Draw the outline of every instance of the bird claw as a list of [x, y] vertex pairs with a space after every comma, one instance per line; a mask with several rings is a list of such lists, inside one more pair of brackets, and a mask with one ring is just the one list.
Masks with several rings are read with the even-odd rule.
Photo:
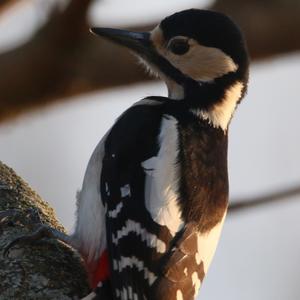
[[15, 222], [11, 220], [13, 219], [18, 215], [19, 211], [15, 209], [8, 209], [10, 210], [0, 211], [0, 236], [3, 232], [3, 227], [6, 225], [13, 225], [14, 223]]
[[19, 210], [15, 209], [8, 209], [10, 210], [0, 211], [0, 225], [4, 223], [9, 218], [15, 217], [19, 212]]
[[31, 234], [26, 235], [22, 236], [19, 237], [10, 242], [5, 248], [3, 252], [3, 256], [6, 257], [7, 257], [11, 248], [18, 244], [21, 245], [26, 245], [31, 244], [45, 237], [53, 237], [52, 228], [46, 225], [41, 225], [36, 231]]
[[19, 237], [10, 242], [5, 248], [3, 254], [6, 258], [8, 256], [9, 250], [13, 247], [18, 244], [25, 245], [31, 244], [43, 238], [53, 238], [61, 241], [65, 243], [74, 248], [75, 246], [72, 237], [56, 229], [52, 228], [47, 225], [43, 224], [39, 226], [39, 227], [36, 231], [31, 234], [26, 235], [22, 236]]
[[[63, 232], [44, 224], [40, 216], [39, 210], [35, 208], [30, 208], [26, 210], [24, 220], [21, 222], [28, 225], [33, 225], [38, 226], [36, 230], [33, 233], [21, 236], [16, 238], [8, 244], [5, 248], [3, 252], [3, 256], [7, 257], [11, 248], [18, 244], [21, 245], [29, 245], [45, 237], [57, 239], [71, 246], [76, 248], [72, 238]], [[16, 209], [12, 209], [4, 211], [0, 211], [0, 230], [1, 228], [1, 224], [5, 222], [10, 218], [14, 218], [20, 214], [21, 214], [21, 211]]]
[[0, 226], [9, 220], [9, 222], [13, 222], [12, 220], [22, 219], [21, 215], [24, 215], [24, 223], [27, 224], [43, 224], [43, 223], [40, 216], [39, 210], [35, 208], [28, 208], [28, 209], [24, 211], [19, 209], [9, 209], [1, 211], [0, 212]]

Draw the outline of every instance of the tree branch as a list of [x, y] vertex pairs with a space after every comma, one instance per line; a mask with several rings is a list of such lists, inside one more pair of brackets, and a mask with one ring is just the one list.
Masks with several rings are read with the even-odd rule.
[[[28, 43], [6, 53], [0, 54], [0, 74], [6, 74], [0, 77], [0, 122], [17, 115], [25, 111], [51, 103], [60, 99], [92, 91], [149, 80], [135, 60], [127, 51], [120, 47], [91, 36], [88, 32], [88, 26], [86, 20], [86, 14], [91, 0], [72, 0], [66, 10], [62, 12], [54, 11], [47, 24], [35, 34]], [[219, 0], [211, 8], [229, 14], [243, 29], [247, 38], [251, 55], [254, 60], [271, 57], [283, 53], [299, 50], [300, 46], [300, 2], [289, 0], [269, 0], [265, 1], [251, 0]], [[144, 26], [134, 26], [136, 30], [143, 31], [154, 27], [158, 22]]]
[[4, 11], [9, 7], [15, 4], [16, 2], [17, 4], [17, 0], [0, 0], [0, 14]]
[[59, 97], [64, 94], [65, 84], [70, 78], [69, 73], [70, 71], [69, 64], [75, 62], [74, 57], [74, 51], [78, 46], [78, 41], [81, 40], [81, 36], [87, 32], [86, 12], [91, 1], [85, 0], [73, 0], [67, 8], [62, 12], [55, 9], [52, 14], [47, 24], [37, 32], [33, 38], [27, 43], [11, 51], [0, 55], [0, 73], [6, 76], [1, 76], [0, 83], [0, 103], [1, 107], [0, 116], [0, 121], [5, 118], [12, 116], [24, 110], [28, 110], [32, 107], [42, 105], [51, 100], [55, 100]]
[[299, 196], [300, 198], [300, 186], [296, 186], [291, 188], [285, 189], [256, 197], [252, 197], [240, 199], [233, 200], [230, 205], [229, 208], [229, 212], [232, 213], [239, 212], [250, 209], [251, 208], [257, 208], [261, 206], [264, 206], [268, 204], [278, 203], [282, 203], [283, 201], [292, 200], [296, 200], [295, 196]]
[[[36, 222], [33, 211], [38, 212], [38, 217], [46, 224], [50, 226], [64, 231], [64, 228], [58, 222], [55, 217], [53, 209], [34, 192], [30, 189], [28, 185], [9, 168], [0, 162], [0, 212], [0, 245], [0, 291], [1, 299], [46, 299], [44, 300], [60, 299], [69, 300], [85, 296], [89, 290], [86, 275], [81, 263], [79, 256], [72, 249], [65, 245], [52, 239], [41, 240], [33, 246], [29, 246], [11, 249], [8, 257], [3, 257], [3, 250], [8, 243], [21, 235], [31, 233]], [[16, 210], [13, 215], [6, 215], [12, 210]]]

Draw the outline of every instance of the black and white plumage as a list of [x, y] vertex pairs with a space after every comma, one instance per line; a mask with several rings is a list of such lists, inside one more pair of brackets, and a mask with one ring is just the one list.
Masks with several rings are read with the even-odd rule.
[[194, 299], [207, 271], [216, 247], [226, 213], [228, 198], [227, 152], [228, 126], [237, 105], [245, 94], [248, 78], [248, 58], [245, 43], [239, 30], [229, 18], [219, 13], [209, 11], [192, 9], [175, 14], [165, 19], [151, 33], [139, 33], [103, 28], [93, 28], [92, 32], [129, 48], [137, 54], [146, 65], [167, 83], [169, 97], [148, 97], [137, 103], [123, 113], [97, 147], [89, 163], [79, 200], [77, 225], [75, 235], [80, 247], [91, 262], [97, 261], [103, 252], [107, 251], [108, 255], [110, 274], [88, 298], [92, 298], [104, 290], [100, 288], [105, 282], [108, 299], [170, 299], [185, 300]]
[[239, 30], [229, 18], [219, 13], [209, 11], [192, 9], [175, 14], [165, 19], [151, 33], [139, 33], [103, 28], [93, 28], [92, 32], [129, 48], [138, 55], [145, 64], [167, 83], [169, 97], [149, 97], [138, 102], [121, 115], [114, 125], [97, 146], [88, 165], [82, 189], [79, 195], [76, 228], [71, 238], [73, 246], [81, 252], [92, 275], [100, 268], [105, 268], [104, 254], [107, 253], [108, 268], [95, 289], [86, 299], [139, 299], [189, 300], [195, 298], [212, 259], [226, 214], [228, 198], [227, 151], [228, 126], [237, 105], [245, 94], [248, 78], [248, 58], [245, 43]]

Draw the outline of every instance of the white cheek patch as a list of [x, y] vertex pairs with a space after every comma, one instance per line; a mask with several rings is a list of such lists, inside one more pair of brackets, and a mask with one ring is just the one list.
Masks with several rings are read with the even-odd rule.
[[158, 53], [166, 59], [176, 68], [189, 77], [196, 81], [211, 81], [228, 73], [234, 72], [238, 69], [238, 65], [234, 62], [232, 58], [225, 53], [220, 49], [213, 47], [209, 47], [199, 44], [196, 40], [189, 38], [190, 49], [185, 55], [177, 55], [173, 53], [166, 48], [166, 43], [162, 31], [158, 25], [151, 33], [151, 40]]
[[204, 82], [211, 81], [228, 73], [237, 71], [238, 67], [234, 62], [231, 57], [227, 55], [221, 50], [216, 48], [203, 46], [199, 44], [196, 41], [192, 40], [190, 42], [190, 50], [186, 55], [178, 56], [168, 52], [166, 58], [178, 69], [183, 73], [188, 76], [194, 80], [199, 82], [204, 81]]

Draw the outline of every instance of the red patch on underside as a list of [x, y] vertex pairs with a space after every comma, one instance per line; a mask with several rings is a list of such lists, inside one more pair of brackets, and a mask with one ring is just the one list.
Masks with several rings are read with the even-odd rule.
[[[110, 276], [109, 259], [107, 250], [105, 250], [102, 254], [98, 260], [98, 262], [91, 268], [92, 267], [91, 266], [87, 268], [91, 271], [90, 272], [89, 273], [91, 287], [94, 288], [92, 289], [96, 288], [99, 282], [102, 282], [109, 279]], [[93, 270], [92, 272], [91, 270], [92, 269]]]

